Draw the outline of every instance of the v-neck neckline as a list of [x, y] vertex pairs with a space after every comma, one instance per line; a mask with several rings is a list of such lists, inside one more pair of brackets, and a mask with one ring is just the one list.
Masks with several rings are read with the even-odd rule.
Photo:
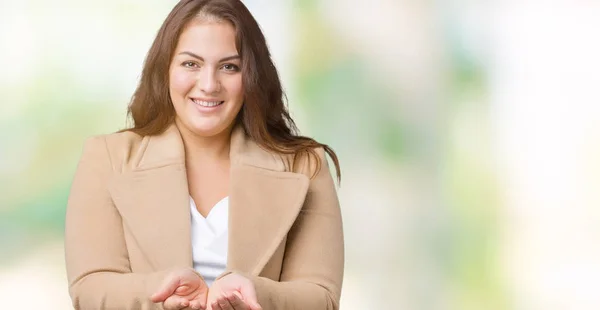
[[197, 206], [195, 203], [194, 199], [190, 196], [190, 199], [192, 210], [193, 211], [195, 215], [197, 215], [203, 219], [208, 221], [211, 216], [211, 215], [216, 208], [223, 204], [223, 202], [229, 199], [229, 196], [226, 196], [220, 200], [211, 208], [206, 217], [205, 217], [198, 211]]

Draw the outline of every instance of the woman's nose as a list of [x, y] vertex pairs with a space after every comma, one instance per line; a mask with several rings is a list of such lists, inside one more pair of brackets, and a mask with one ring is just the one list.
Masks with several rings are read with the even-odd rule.
[[212, 70], [206, 67], [200, 73], [197, 81], [197, 85], [200, 90], [207, 94], [213, 94], [219, 92], [221, 87], [220, 82], [216, 73]]

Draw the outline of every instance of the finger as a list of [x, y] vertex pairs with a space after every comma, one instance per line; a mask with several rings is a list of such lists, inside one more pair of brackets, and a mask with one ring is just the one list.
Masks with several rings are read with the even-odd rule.
[[210, 310], [223, 310], [220, 306], [218, 302], [216, 301], [215, 301], [209, 306], [211, 306]]
[[189, 301], [183, 297], [172, 295], [165, 300], [163, 304], [163, 308], [166, 310], [179, 310], [185, 308], [189, 306]]
[[242, 299], [249, 305], [254, 306], [258, 306], [257, 294], [256, 293], [254, 286], [250, 283], [247, 284], [242, 286], [240, 290], [241, 296], [242, 294]]
[[249, 310], [263, 310], [261, 306], [260, 305], [260, 304], [253, 302], [248, 302], [247, 304], [249, 308]]
[[226, 294], [224, 292], [223, 295], [217, 299], [217, 303], [218, 303], [222, 310], [235, 310], [229, 301]]
[[[251, 300], [248, 300], [244, 301], [247, 306], [248, 306], [249, 310], [262, 310], [262, 308], [258, 302], [250, 301]], [[240, 297], [241, 299], [241, 296]]]
[[168, 297], [172, 295], [179, 286], [179, 282], [180, 282], [178, 277], [171, 277], [173, 278], [168, 278], [161, 286], [158, 291], [154, 293], [151, 297], [152, 302], [161, 302], [165, 301]]
[[200, 310], [205, 310], [206, 308], [206, 301], [204, 300], [200, 300], [196, 299], [191, 301], [189, 307], [192, 309], [197, 310], [202, 309]]
[[[259, 305], [254, 287], [251, 285], [246, 285], [241, 288], [241, 292], [240, 299], [242, 299], [248, 306], [251, 310], [262, 310], [262, 307]], [[239, 294], [236, 290], [235, 294]]]
[[251, 305], [250, 309], [253, 310], [263, 310], [263, 308], [259, 305], [261, 304], [256, 303], [252, 305]]
[[227, 296], [227, 298], [229, 302], [235, 310], [248, 310], [250, 309], [248, 305], [241, 299], [241, 295], [237, 294], [234, 293]]

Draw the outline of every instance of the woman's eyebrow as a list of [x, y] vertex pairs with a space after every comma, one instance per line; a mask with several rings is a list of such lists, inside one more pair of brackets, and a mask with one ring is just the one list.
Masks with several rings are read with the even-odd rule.
[[[179, 53], [179, 55], [188, 55], [202, 61], [204, 61], [204, 59], [200, 56], [188, 51], [184, 51], [184, 52]], [[238, 55], [231, 55], [233, 56], [228, 56], [223, 58], [218, 61], [221, 62], [232, 60], [234, 59], [238, 59], [242, 58]]]

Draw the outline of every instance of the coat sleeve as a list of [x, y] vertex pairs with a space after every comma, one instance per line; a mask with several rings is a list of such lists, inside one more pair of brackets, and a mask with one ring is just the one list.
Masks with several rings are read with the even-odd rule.
[[[302, 310], [306, 309], [319, 310], [338, 310], [339, 306], [344, 266], [344, 251], [342, 221], [339, 203], [334, 183], [329, 170], [323, 149], [316, 149], [321, 161], [321, 168], [310, 182], [308, 192], [302, 210], [288, 234], [280, 281], [276, 281], [263, 277], [254, 276], [241, 273], [252, 281], [255, 287], [259, 303], [264, 310]], [[229, 271], [218, 278], [228, 274], [237, 271]]]
[[151, 302], [150, 297], [159, 286], [170, 270], [145, 274], [131, 273], [127, 248], [124, 237], [121, 217], [113, 203], [107, 189], [107, 183], [113, 172], [105, 137], [97, 136], [86, 141], [82, 157], [78, 165], [67, 204], [65, 235], [65, 255], [70, 295], [75, 309], [162, 309], [162, 306]]

